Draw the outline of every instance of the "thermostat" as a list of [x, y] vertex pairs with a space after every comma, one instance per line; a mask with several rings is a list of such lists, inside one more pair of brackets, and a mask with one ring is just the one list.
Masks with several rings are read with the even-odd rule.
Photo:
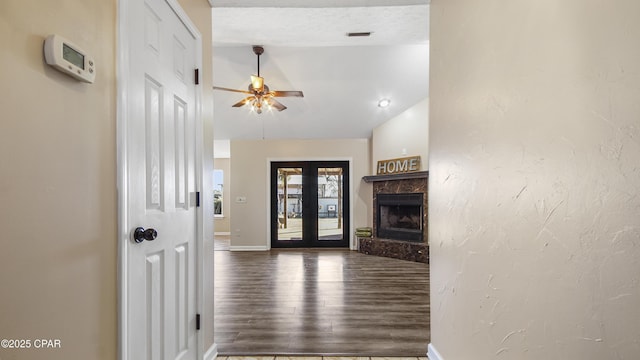
[[44, 53], [46, 63], [56, 69], [81, 81], [89, 83], [93, 83], [95, 78], [95, 64], [93, 58], [79, 47], [61, 36], [53, 34], [46, 38], [44, 44]]

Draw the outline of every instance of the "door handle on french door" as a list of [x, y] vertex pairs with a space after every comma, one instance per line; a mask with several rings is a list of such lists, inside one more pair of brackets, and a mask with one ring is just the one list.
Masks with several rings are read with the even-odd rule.
[[141, 227], [139, 227], [134, 230], [133, 236], [136, 243], [140, 243], [144, 241], [144, 240], [151, 241], [155, 240], [157, 237], [157, 232], [155, 229], [151, 228], [145, 229]]

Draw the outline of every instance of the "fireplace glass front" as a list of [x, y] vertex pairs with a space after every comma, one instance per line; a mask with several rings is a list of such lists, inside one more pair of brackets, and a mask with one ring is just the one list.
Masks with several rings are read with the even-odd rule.
[[419, 242], [423, 241], [423, 193], [401, 193], [399, 194], [377, 194], [377, 217], [376, 221], [377, 233], [377, 237], [381, 238]]

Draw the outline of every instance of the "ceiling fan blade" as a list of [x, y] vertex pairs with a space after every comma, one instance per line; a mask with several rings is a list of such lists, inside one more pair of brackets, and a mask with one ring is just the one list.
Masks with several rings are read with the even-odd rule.
[[240, 107], [245, 105], [245, 104], [255, 98], [252, 96], [250, 96], [238, 102], [231, 106], [234, 107]]
[[253, 94], [251, 92], [244, 90], [240, 90], [227, 88], [215, 86], [213, 86], [213, 89], [218, 90], [219, 90], [234, 92], [249, 94]]
[[303, 92], [301, 91], [271, 91], [272, 96], [277, 97], [304, 97]]
[[287, 107], [281, 103], [274, 99], [270, 99], [269, 102], [270, 106], [273, 108], [274, 108], [279, 111], [283, 111], [283, 110], [287, 109]]

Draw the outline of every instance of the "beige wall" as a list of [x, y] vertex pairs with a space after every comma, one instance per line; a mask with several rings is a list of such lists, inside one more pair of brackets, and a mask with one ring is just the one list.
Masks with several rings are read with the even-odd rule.
[[640, 2], [633, 0], [569, 0], [515, 1], [435, 0], [431, 1], [430, 204], [432, 343], [444, 360], [479, 359], [640, 359], [640, 181], [640, 21]]
[[428, 141], [429, 125], [429, 102], [427, 98], [418, 103], [397, 116], [380, 125], [373, 130], [372, 139], [372, 163], [371, 168], [374, 174], [377, 170], [377, 161], [418, 155], [421, 156], [421, 170], [428, 170], [428, 155], [429, 145]]
[[[0, 54], [0, 200], [0, 223], [2, 246], [0, 253], [0, 338], [23, 339], [61, 339], [62, 349], [0, 350], [0, 359], [115, 359], [117, 354], [117, 227], [116, 158], [116, 1], [69, 0], [64, 2], [32, 0], [2, 0], [0, 4], [0, 43], [4, 47]], [[94, 85], [80, 83], [48, 67], [43, 60], [42, 49], [44, 38], [53, 33], [63, 35], [90, 52], [96, 60], [97, 71]], [[203, 34], [203, 52], [210, 55], [211, 31], [210, 10], [206, 0], [180, 0]], [[203, 71], [203, 116], [208, 123], [205, 132], [205, 152], [211, 154], [211, 65], [210, 56], [205, 56]], [[213, 325], [205, 327], [205, 348], [213, 342]], [[204, 314], [205, 324], [212, 324], [212, 308]], [[206, 290], [207, 299], [212, 299], [213, 286]], [[211, 242], [205, 244], [205, 252], [213, 249]], [[203, 160], [211, 170], [211, 158]], [[213, 273], [212, 269], [205, 269], [205, 273]]]
[[[0, 359], [115, 359], [117, 354], [116, 205], [116, 130], [115, 25], [116, 1], [69, 0], [64, 2], [32, 0], [2, 0], [0, 4], [0, 108], [0, 226], [2, 248], [0, 252], [0, 338], [21, 339], [51, 338], [61, 340], [62, 348], [47, 350], [0, 350]], [[95, 84], [80, 83], [46, 65], [43, 59], [43, 40], [51, 33], [63, 35], [93, 54], [97, 65]]]
[[214, 158], [214, 168], [223, 171], [223, 217], [215, 217], [214, 226], [215, 233], [230, 233], [230, 206], [231, 202], [230, 191], [231, 187], [230, 170], [230, 158]]
[[[299, 160], [317, 160], [352, 159], [352, 174], [351, 172], [352, 194], [353, 227], [370, 226], [372, 216], [370, 204], [372, 200], [371, 185], [361, 181], [362, 176], [370, 174], [369, 139], [345, 139], [344, 140], [236, 140], [231, 142], [231, 179], [233, 183], [231, 190], [231, 246], [236, 248], [249, 247], [266, 247], [268, 243], [267, 233], [268, 229], [267, 210], [269, 205], [268, 180], [269, 169], [267, 159], [274, 161]], [[246, 204], [237, 204], [235, 200], [237, 196], [243, 196], [247, 198]]]

